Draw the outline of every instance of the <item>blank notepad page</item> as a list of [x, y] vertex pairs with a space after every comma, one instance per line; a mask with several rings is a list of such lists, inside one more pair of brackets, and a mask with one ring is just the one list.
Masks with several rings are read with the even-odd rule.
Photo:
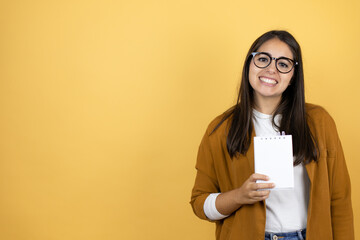
[[[294, 175], [293, 160], [292, 139], [292, 135], [278, 135], [280, 136], [265, 137], [261, 136], [257, 137], [254, 137], [254, 147], [255, 169], [255, 173], [263, 174], [269, 176], [270, 180], [267, 182], [271, 182], [275, 183], [275, 189], [288, 188], [294, 188]], [[264, 181], [256, 181], [259, 182], [266, 182]]]

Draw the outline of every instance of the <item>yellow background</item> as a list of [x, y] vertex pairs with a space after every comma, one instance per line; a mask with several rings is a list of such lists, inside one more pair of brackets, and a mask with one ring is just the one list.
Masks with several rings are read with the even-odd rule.
[[352, 182], [356, 235], [360, 235], [359, 147], [360, 127], [359, 93], [360, 87], [360, 4], [359, 0], [301, 1], [203, 1], [186, 0], [178, 1], [154, 0], [103, 1], [97, 0], [33, 1], [0, 1], [0, 239], [15, 240], [129, 239], [214, 239], [214, 225], [197, 219], [192, 212], [189, 202], [195, 175], [194, 166], [199, 143], [208, 123], [235, 102], [244, 57], [252, 42], [265, 31], [276, 29], [286, 29], [295, 35], [302, 47], [305, 69], [307, 101], [324, 106], [335, 119], [342, 141]]

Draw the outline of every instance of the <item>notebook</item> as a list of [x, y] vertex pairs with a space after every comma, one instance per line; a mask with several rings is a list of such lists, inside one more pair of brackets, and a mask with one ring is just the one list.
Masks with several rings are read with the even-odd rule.
[[269, 176], [270, 180], [266, 181], [260, 180], [256, 182], [271, 182], [275, 183], [275, 189], [286, 189], [294, 187], [294, 177], [293, 158], [292, 139], [292, 135], [279, 135], [277, 136], [266, 137], [262, 136], [254, 137], [254, 143], [255, 173], [263, 174]]

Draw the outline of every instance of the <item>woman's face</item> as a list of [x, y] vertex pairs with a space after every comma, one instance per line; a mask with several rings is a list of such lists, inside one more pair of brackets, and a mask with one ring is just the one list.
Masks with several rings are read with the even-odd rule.
[[[282, 93], [286, 90], [294, 73], [294, 68], [289, 73], [283, 74], [278, 71], [275, 65], [274, 59], [269, 66], [265, 68], [259, 68], [255, 65], [253, 60], [251, 60], [249, 68], [249, 81], [254, 91], [255, 104], [259, 104], [269, 100], [274, 101], [280, 102]], [[293, 55], [288, 45], [277, 38], [274, 38], [267, 41], [261, 45], [257, 52], [267, 52], [273, 57], [277, 58], [282, 57], [286, 57], [294, 60]]]

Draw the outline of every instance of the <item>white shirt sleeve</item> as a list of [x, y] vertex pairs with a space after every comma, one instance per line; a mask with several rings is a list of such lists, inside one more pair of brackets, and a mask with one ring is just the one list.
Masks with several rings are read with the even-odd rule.
[[219, 193], [211, 193], [206, 199], [204, 203], [204, 212], [208, 219], [215, 221], [216, 220], [220, 220], [229, 216], [230, 215], [224, 215], [218, 212], [218, 211], [215, 204], [217, 196], [221, 194]]

